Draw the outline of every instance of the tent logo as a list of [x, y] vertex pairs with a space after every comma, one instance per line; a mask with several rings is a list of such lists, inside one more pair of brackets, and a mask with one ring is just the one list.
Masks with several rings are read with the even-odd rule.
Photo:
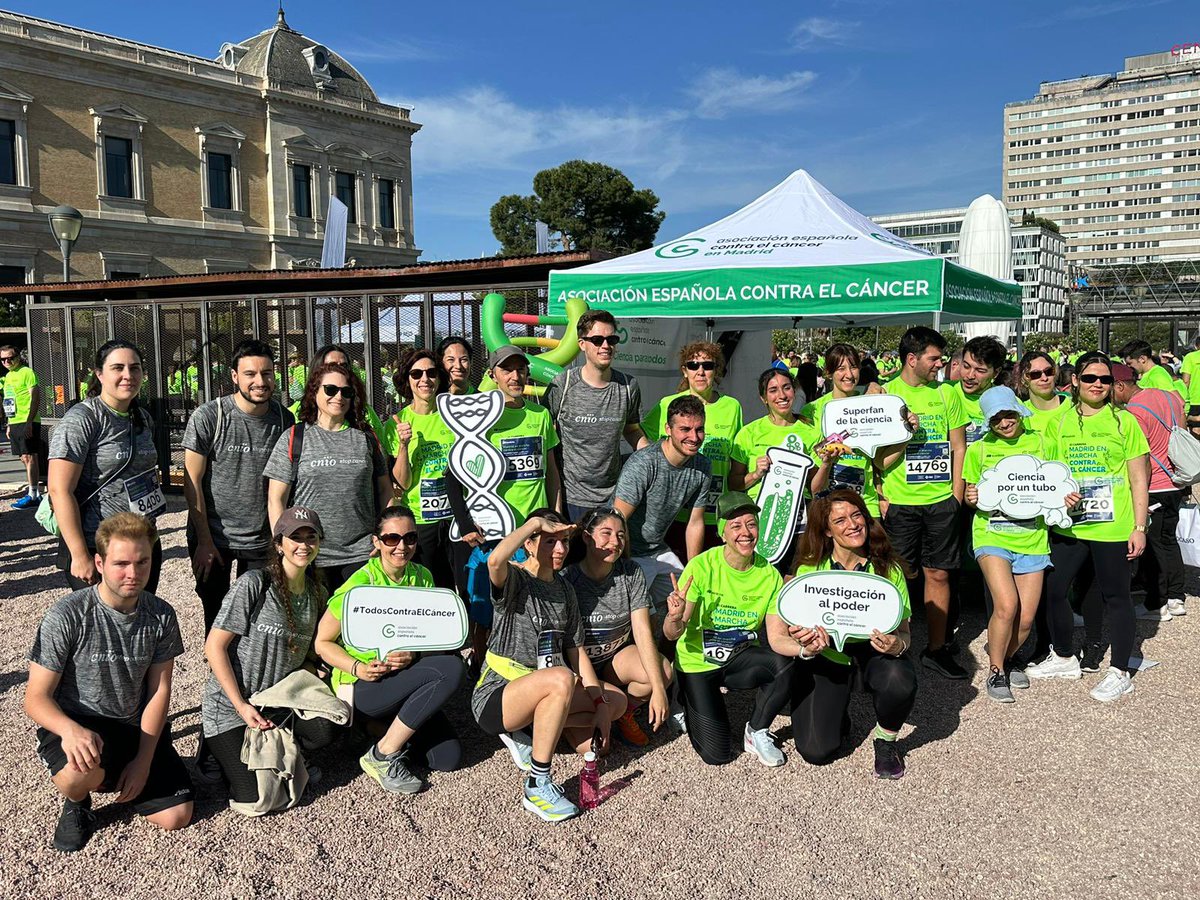
[[707, 239], [698, 238], [685, 238], [663, 246], [655, 251], [656, 257], [667, 259], [689, 257], [700, 252], [699, 244], [705, 244]]
[[888, 234], [881, 234], [877, 232], [870, 232], [870, 236], [879, 241], [904, 250], [920, 252], [929, 254], [928, 251]]

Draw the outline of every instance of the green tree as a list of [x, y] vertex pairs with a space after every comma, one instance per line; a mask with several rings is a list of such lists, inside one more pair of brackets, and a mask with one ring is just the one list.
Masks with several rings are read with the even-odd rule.
[[620, 171], [607, 165], [581, 160], [570, 160], [556, 167], [538, 172], [533, 179], [534, 195], [507, 195], [500, 198], [490, 211], [492, 232], [501, 244], [500, 256], [512, 256], [530, 254], [535, 250], [535, 220], [544, 221], [556, 238], [555, 242], [564, 250], [599, 250], [629, 252], [651, 247], [666, 213], [656, 209], [660, 200], [651, 189], [635, 189], [632, 182]]

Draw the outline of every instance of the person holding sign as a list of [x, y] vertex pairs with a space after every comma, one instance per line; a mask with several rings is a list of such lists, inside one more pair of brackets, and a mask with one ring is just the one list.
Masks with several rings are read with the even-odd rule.
[[[142, 354], [133, 344], [120, 339], [107, 341], [96, 351], [88, 398], [70, 408], [52, 432], [49, 450], [48, 491], [60, 532], [58, 563], [72, 591], [81, 589], [99, 581], [94, 562], [96, 551], [96, 532], [102, 520], [125, 510], [155, 521], [167, 508], [159, 480], [158, 453], [154, 438], [154, 421], [137, 402], [144, 378]], [[162, 564], [162, 544], [155, 535], [146, 590], [155, 592]]]
[[312, 565], [319, 552], [323, 531], [317, 512], [296, 506], [281, 514], [274, 530], [271, 551], [264, 568], [240, 575], [226, 595], [205, 643], [205, 654], [212, 671], [201, 702], [202, 733], [205, 744], [219, 764], [234, 803], [254, 805], [259, 801], [258, 780], [240, 756], [248, 728], [267, 730], [288, 723], [302, 751], [315, 750], [333, 741], [337, 726], [323, 717], [302, 718], [285, 711], [255, 708], [246, 698], [275, 685], [304, 665], [327, 594]]
[[1022, 420], [1033, 415], [1008, 387], [992, 387], [980, 397], [980, 409], [990, 431], [967, 449], [963, 470], [966, 506], [975, 509], [972, 526], [974, 553], [992, 596], [992, 609], [988, 624], [988, 647], [990, 670], [986, 685], [989, 698], [1001, 702], [1014, 702], [1011, 687], [1028, 688], [1028, 678], [1011, 660], [1030, 633], [1041, 597], [1044, 570], [1050, 565], [1048, 533], [1044, 518], [1013, 519], [1001, 509], [980, 509], [979, 481], [1002, 460], [1015, 456], [1030, 456], [1034, 461], [1048, 458], [1044, 435], [1026, 430]]
[[[601, 752], [608, 751], [611, 722], [625, 713], [625, 692], [598, 679], [587, 654], [579, 651], [585, 644], [585, 632], [574, 590], [561, 573], [574, 525], [566, 523], [554, 509], [536, 509], [519, 528], [500, 542], [488, 558], [488, 570], [496, 613], [483, 669], [470, 703], [481, 730], [501, 737], [519, 767], [528, 773], [524, 786], [523, 807], [546, 821], [555, 822], [577, 816], [580, 810], [551, 778], [552, 753], [564, 734], [581, 755], [591, 750], [594, 734], [598, 733]], [[512, 733], [532, 726], [532, 744], [515, 740]], [[511, 563], [512, 556], [522, 547], [528, 555], [523, 563]]]
[[461, 746], [452, 725], [441, 711], [463, 681], [464, 669], [461, 659], [453, 655], [423, 655], [396, 649], [380, 659], [377, 648], [359, 648], [348, 643], [341, 632], [345, 597], [352, 588], [363, 585], [397, 588], [434, 586], [429, 570], [413, 561], [418, 541], [414, 512], [399, 506], [386, 508], [377, 520], [372, 540], [376, 554], [335, 591], [317, 628], [314, 650], [332, 669], [332, 687], [342, 697], [347, 693], [343, 686], [352, 686], [350, 702], [357, 714], [389, 723], [385, 733], [358, 761], [364, 772], [391, 794], [416, 794], [425, 784], [412, 768], [414, 753], [432, 771], [454, 771], [461, 763]]
[[405, 407], [389, 419], [384, 428], [384, 447], [395, 461], [392, 471], [393, 479], [404, 493], [403, 503], [414, 513], [419, 539], [417, 559], [429, 569], [437, 586], [454, 590], [455, 580], [451, 567], [451, 546], [449, 531], [452, 514], [446, 484], [447, 456], [455, 438], [436, 408], [436, 396], [447, 389], [446, 377], [431, 350], [421, 349], [412, 351], [404, 357], [396, 373], [395, 387]]
[[1114, 380], [1111, 361], [1098, 351], [1080, 357], [1073, 381], [1073, 407], [1052, 423], [1049, 432], [1053, 458], [1065, 463], [1079, 486], [1078, 494], [1071, 496], [1071, 527], [1055, 527], [1051, 535], [1050, 554], [1053, 567], [1047, 586], [1053, 652], [1044, 661], [1025, 670], [1030, 678], [1081, 678], [1081, 668], [1074, 651], [1073, 617], [1068, 598], [1069, 587], [1089, 559], [1109, 616], [1111, 636], [1110, 667], [1104, 679], [1090, 692], [1093, 699], [1109, 703], [1132, 691], [1130, 659], [1135, 639], [1136, 619], [1130, 592], [1131, 562], [1145, 552], [1148, 523], [1149, 445], [1134, 416], [1113, 406], [1112, 387]]
[[799, 548], [796, 578], [818, 572], [868, 573], [891, 582], [900, 601], [895, 628], [885, 633], [876, 628], [846, 637], [840, 650], [834, 648], [825, 626], [807, 627], [791, 625], [780, 615], [781, 600], [775, 598], [768, 609], [767, 634], [771, 647], [781, 656], [800, 660], [793, 693], [792, 723], [797, 750], [808, 763], [821, 766], [833, 760], [849, 731], [848, 707], [856, 668], [874, 705], [877, 722], [874, 732], [875, 773], [878, 778], [899, 779], [906, 769], [896, 745], [899, 732], [914, 706], [917, 689], [916, 671], [907, 653], [911, 645], [909, 600], [906, 563], [895, 552], [881, 523], [871, 516], [861, 495], [843, 488], [813, 502], [809, 524]]
[[584, 649], [598, 675], [609, 683], [622, 686], [628, 697], [627, 711], [616, 722], [621, 737], [632, 746], [643, 747], [648, 739], [632, 715], [639, 704], [647, 704], [649, 723], [656, 732], [670, 713], [666, 689], [672, 680], [673, 668], [659, 656], [650, 614], [651, 603], [643, 573], [638, 565], [628, 558], [628, 537], [626, 521], [614, 508], [595, 508], [584, 514], [579, 523], [585, 554], [583, 560], [564, 569], [564, 577], [574, 589], [584, 625]]
[[676, 641], [676, 668], [686, 719], [688, 737], [697, 753], [709, 766], [731, 763], [737, 755], [722, 689], [756, 691], [754, 708], [744, 732], [743, 747], [768, 767], [782, 766], [786, 759], [768, 728], [790, 700], [794, 662], [759, 644], [758, 634], [783, 583], [780, 573], [757, 552], [759, 508], [745, 492], [727, 492], [718, 499], [717, 508], [724, 544], [692, 559], [674, 584], [663, 629], [665, 639]]

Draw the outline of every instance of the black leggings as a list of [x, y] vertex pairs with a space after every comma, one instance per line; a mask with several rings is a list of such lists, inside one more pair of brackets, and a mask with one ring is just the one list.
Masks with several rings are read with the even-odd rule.
[[431, 770], [452, 771], [459, 767], [462, 754], [461, 745], [452, 725], [440, 710], [458, 689], [464, 676], [464, 665], [458, 656], [440, 655], [420, 658], [410, 666], [376, 682], [357, 681], [354, 686], [354, 705], [356, 712], [374, 719], [389, 719], [394, 717], [415, 732], [410, 744]]
[[1074, 654], [1073, 613], [1067, 597], [1072, 581], [1090, 558], [1095, 570], [1095, 583], [1108, 610], [1111, 636], [1111, 666], [1127, 671], [1135, 640], [1136, 620], [1130, 593], [1131, 565], [1127, 557], [1126, 541], [1112, 542], [1089, 541], [1052, 533], [1050, 552], [1053, 567], [1047, 578], [1050, 629], [1055, 653], [1062, 658]]
[[693, 747], [708, 765], [722, 765], [732, 762], [738, 755], [739, 747], [734, 745], [727, 707], [719, 689], [723, 686], [731, 690], [757, 690], [754, 707], [749, 722], [751, 730], [766, 729], [786, 706], [791, 696], [794, 660], [784, 657], [765, 647], [751, 646], [738, 653], [720, 669], [697, 673], [677, 672], [677, 679], [686, 712], [687, 733]]
[[[64, 542], [60, 536], [57, 560], [57, 567], [63, 571], [69, 590], [74, 591], [89, 587], [89, 583], [83, 581], [73, 576], [70, 571], [71, 561], [71, 555]], [[157, 588], [163, 561], [163, 553], [161, 540], [155, 542], [152, 548], [152, 553], [150, 575], [144, 590], [149, 593], [154, 593]], [[95, 547], [89, 544], [89, 554], [93, 557], [96, 553]]]
[[[203, 610], [206, 635], [210, 632], [232, 582], [235, 561], [237, 565], [237, 577], [250, 571], [264, 568], [267, 562], [267, 553], [276, 551], [248, 551], [225, 548], [216, 548], [222, 559], [221, 563], [213, 562], [206, 578], [196, 577], [196, 593], [200, 597]], [[195, 537], [188, 531], [188, 551], [189, 559], [194, 558], [196, 548]]]
[[[259, 799], [257, 776], [240, 759], [247, 726], [243, 725], [204, 740], [205, 745], [217, 761], [229, 786], [230, 800], [242, 803], [255, 803]], [[292, 714], [290, 710], [268, 709], [263, 711], [263, 715], [278, 726], [286, 723], [292, 730], [302, 752], [307, 753], [325, 746], [332, 742], [340, 727], [325, 718], [303, 719]]]
[[457, 586], [451, 563], [451, 542], [449, 536], [450, 520], [444, 520], [426, 524], [417, 524], [418, 543], [415, 561], [429, 569], [436, 587], [456, 590]]
[[880, 654], [865, 641], [845, 644], [844, 652], [854, 661], [848, 666], [822, 657], [797, 662], [792, 714], [793, 736], [798, 752], [809, 764], [820, 765], [833, 761], [845, 736], [844, 727], [848, 721], [847, 712], [856, 668], [861, 672], [863, 687], [872, 698], [878, 725], [889, 731], [900, 731], [913, 707], [917, 690], [917, 678], [914, 666], [908, 656], [893, 657]]

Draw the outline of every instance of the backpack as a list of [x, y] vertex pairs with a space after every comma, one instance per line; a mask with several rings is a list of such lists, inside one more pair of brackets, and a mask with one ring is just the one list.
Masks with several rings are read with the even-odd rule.
[[1190, 432], [1183, 428], [1176, 422], [1173, 407], [1171, 411], [1172, 422], [1170, 426], [1152, 410], [1140, 403], [1131, 403], [1127, 406], [1135, 406], [1146, 411], [1161, 425], [1170, 432], [1168, 444], [1168, 459], [1171, 469], [1151, 453], [1151, 458], [1176, 486], [1182, 488], [1200, 483], [1200, 443]]

